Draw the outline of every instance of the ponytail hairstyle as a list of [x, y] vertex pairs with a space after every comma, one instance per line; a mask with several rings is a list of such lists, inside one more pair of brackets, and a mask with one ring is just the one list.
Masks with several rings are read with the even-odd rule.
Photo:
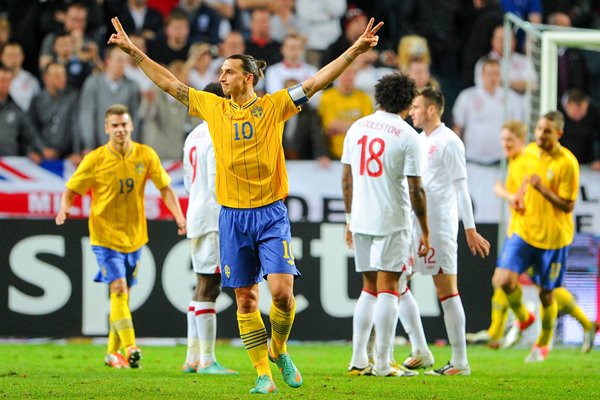
[[229, 59], [234, 59], [242, 61], [242, 68], [245, 73], [253, 75], [253, 88], [258, 84], [259, 80], [264, 78], [267, 64], [264, 60], [257, 60], [253, 57], [249, 55], [243, 54], [235, 54], [226, 58]]

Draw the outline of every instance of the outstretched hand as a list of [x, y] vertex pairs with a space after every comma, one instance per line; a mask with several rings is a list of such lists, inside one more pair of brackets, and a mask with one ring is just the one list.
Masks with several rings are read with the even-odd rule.
[[360, 53], [364, 53], [378, 44], [379, 36], [376, 34], [384, 24], [384, 22], [379, 22], [377, 25], [373, 26], [375, 22], [374, 18], [371, 18], [368, 23], [366, 28], [362, 35], [359, 37], [355, 43], [357, 46]]

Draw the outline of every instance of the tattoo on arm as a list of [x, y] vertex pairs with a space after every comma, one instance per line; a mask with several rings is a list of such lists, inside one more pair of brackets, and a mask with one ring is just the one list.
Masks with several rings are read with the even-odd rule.
[[182, 103], [187, 106], [189, 103], [189, 88], [186, 84], [181, 83], [177, 86], [174, 97]]
[[346, 62], [347, 64], [351, 64], [353, 61], [353, 59], [349, 56], [347, 54], [343, 53], [342, 56]]
[[146, 58], [143, 55], [143, 54], [138, 53], [134, 53], [131, 55], [135, 64], [138, 65]]

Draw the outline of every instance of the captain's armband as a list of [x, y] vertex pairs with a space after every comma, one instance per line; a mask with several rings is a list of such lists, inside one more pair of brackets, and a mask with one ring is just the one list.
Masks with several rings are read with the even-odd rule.
[[301, 83], [287, 89], [290, 96], [293, 101], [295, 106], [299, 107], [307, 102], [308, 102], [309, 99], [304, 92], [303, 88]]

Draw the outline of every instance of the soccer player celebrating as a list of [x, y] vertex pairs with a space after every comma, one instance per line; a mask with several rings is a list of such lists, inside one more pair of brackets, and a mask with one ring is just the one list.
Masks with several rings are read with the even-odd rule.
[[[66, 184], [66, 190], [62, 193], [60, 209], [55, 219], [56, 225], [62, 225], [68, 217], [76, 195], [83, 196], [90, 188], [93, 194], [89, 219], [90, 241], [100, 267], [94, 281], [108, 283], [110, 295], [110, 328], [107, 353], [105, 360], [106, 365], [117, 368], [140, 368], [141, 351], [136, 345], [132, 318], [128, 303], [130, 289], [136, 282], [142, 247], [148, 242], [147, 225], [144, 208], [144, 192], [148, 177], [158, 189], [165, 204], [174, 217], [178, 227], [178, 233], [182, 235], [186, 233], [186, 222], [176, 194], [170, 186], [170, 178], [162, 166], [156, 152], [149, 147], [132, 141], [133, 124], [127, 107], [116, 103], [105, 111], [105, 130], [109, 138], [108, 143], [87, 154]], [[121, 346], [125, 351], [125, 358], [120, 351]]]
[[343, 168], [342, 186], [347, 219], [346, 230], [346, 242], [350, 248], [354, 248], [356, 270], [363, 275], [363, 289], [355, 307], [353, 318], [353, 352], [349, 370], [350, 375], [371, 375], [367, 351], [367, 341], [374, 325], [376, 334], [376, 355], [372, 374], [378, 376], [415, 376], [416, 372], [404, 370], [391, 366], [390, 351], [398, 317], [399, 279], [402, 274], [409, 273], [411, 238], [411, 204], [422, 231], [418, 253], [420, 257], [426, 255], [429, 249], [426, 200], [420, 177], [420, 154], [417, 141], [418, 133], [404, 121], [416, 92], [414, 81], [405, 75], [389, 74], [380, 79], [375, 87], [375, 99], [381, 109], [354, 122], [346, 134], [342, 158]]
[[[190, 132], [185, 141], [183, 152], [184, 185], [189, 195], [189, 205], [187, 211], [187, 236], [190, 240], [192, 263], [197, 279], [195, 291], [187, 311], [188, 341], [186, 360], [182, 370], [187, 373], [230, 375], [238, 373], [222, 366], [215, 358], [216, 324], [216, 302], [221, 290], [221, 277], [219, 263], [218, 217], [220, 208], [216, 200], [215, 191], [215, 179], [216, 171], [214, 150], [206, 122], [202, 122]], [[217, 83], [211, 83], [204, 88], [205, 91], [224, 97], [221, 85]]]
[[[248, 55], [238, 54], [226, 58], [221, 67], [219, 81], [229, 100], [191, 88], [176, 79], [169, 71], [150, 59], [131, 42], [117, 18], [112, 18], [116, 32], [109, 39], [109, 44], [116, 44], [135, 61], [154, 83], [188, 107], [190, 113], [206, 120], [214, 145], [217, 171], [216, 178], [217, 201], [222, 205], [219, 218], [219, 237], [221, 246], [222, 286], [235, 288], [238, 322], [241, 338], [259, 377], [250, 393], [274, 393], [276, 389], [268, 363], [269, 359], [277, 365], [285, 382], [295, 388], [302, 385], [302, 377], [288, 354], [286, 345], [295, 316], [295, 300], [293, 294], [294, 277], [299, 276], [290, 247], [291, 236], [287, 211], [282, 200], [288, 195], [288, 183], [282, 144], [283, 123], [299, 111], [299, 107], [317, 92], [333, 82], [361, 54], [376, 46], [378, 41], [377, 33], [383, 23], [375, 24], [372, 18], [364, 32], [347, 51], [299, 85], [259, 98], [253, 89], [264, 76], [265, 63]], [[258, 283], [267, 277], [273, 301], [270, 313], [271, 331], [270, 347], [267, 346], [267, 333], [258, 306]]]
[[523, 217], [517, 219], [512, 237], [506, 242], [503, 254], [498, 266], [497, 285], [502, 287], [517, 318], [523, 322], [518, 310], [524, 308], [520, 301], [520, 295], [516, 296], [518, 275], [533, 266], [536, 282], [540, 286], [541, 316], [542, 329], [526, 361], [531, 362], [544, 361], [547, 357], [557, 315], [557, 304], [553, 299], [553, 290], [562, 286], [568, 250], [574, 236], [574, 225], [572, 213], [579, 189], [579, 164], [572, 153], [560, 145], [559, 140], [563, 134], [564, 120], [562, 113], [558, 111], [551, 111], [542, 116], [538, 121], [535, 130], [535, 142], [526, 147], [523, 155], [526, 168], [525, 190], [518, 191], [515, 202], [523, 204]]
[[[438, 369], [426, 372], [426, 374], [447, 376], [458, 375], [470, 375], [471, 372], [467, 357], [465, 335], [465, 316], [457, 286], [457, 238], [459, 213], [463, 222], [468, 246], [473, 255], [488, 256], [490, 243], [476, 231], [471, 200], [468, 190], [464, 146], [458, 136], [440, 121], [444, 108], [444, 98], [441, 92], [430, 87], [422, 89], [413, 102], [410, 113], [414, 126], [423, 129], [419, 136], [423, 165], [422, 179], [429, 205], [427, 212], [430, 233], [431, 249], [428, 255], [415, 259], [415, 269], [423, 274], [432, 275], [437, 294], [443, 308], [445, 325], [452, 352], [451, 360], [444, 366]], [[429, 360], [431, 356], [428, 350], [424, 349], [420, 354], [412, 354], [403, 364], [408, 368], [415, 368], [423, 366], [424, 360]], [[422, 338], [417, 342], [424, 343]]]

